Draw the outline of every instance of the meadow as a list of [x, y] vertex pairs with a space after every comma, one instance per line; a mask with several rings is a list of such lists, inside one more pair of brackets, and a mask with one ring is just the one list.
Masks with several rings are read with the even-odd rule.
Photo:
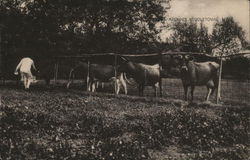
[[[12, 85], [1, 86], [0, 91], [1, 98], [0, 113], [0, 159], [84, 159], [93, 160], [109, 159], [129, 160], [142, 159], [187, 160], [185, 159], [201, 160], [205, 159], [218, 160], [224, 159], [229, 160], [247, 160], [250, 156], [250, 107], [246, 97], [249, 97], [249, 90], [247, 90], [248, 85], [243, 86], [239, 85], [233, 81], [224, 81], [223, 86], [229, 85], [223, 88], [223, 101], [219, 104], [215, 104], [211, 102], [203, 102], [205, 89], [198, 87], [195, 93], [196, 100], [191, 103], [181, 100], [182, 96], [182, 88], [177, 84], [181, 81], [171, 80], [164, 81], [164, 94], [163, 98], [154, 98], [151, 88], [147, 88], [145, 92], [145, 97], [138, 97], [136, 88], [130, 86], [129, 91], [129, 95], [116, 95], [109, 93], [105, 93], [101, 88], [98, 93], [83, 92], [79, 84], [72, 85], [72, 89], [65, 90], [63, 81], [54, 88], [50, 89], [38, 84], [32, 87], [30, 91], [24, 91], [21, 87], [17, 87]], [[111, 90], [110, 86], [105, 91]]]

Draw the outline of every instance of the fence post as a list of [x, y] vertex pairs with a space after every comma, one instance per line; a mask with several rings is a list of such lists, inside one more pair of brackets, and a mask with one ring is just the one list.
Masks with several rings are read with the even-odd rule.
[[2, 45], [2, 29], [3, 27], [0, 23], [0, 70], [1, 78], [4, 85], [5, 83], [5, 76], [3, 72], [4, 72], [3, 66], [4, 66], [3, 62], [3, 58]]
[[88, 69], [87, 67], [87, 72], [86, 85], [86, 90], [89, 91], [90, 91], [91, 88], [89, 88], [89, 81], [90, 77], [89, 79], [90, 75], [90, 61], [88, 58], [87, 65]]
[[218, 104], [221, 99], [221, 84], [222, 70], [223, 60], [221, 55], [220, 60], [220, 64], [219, 73], [218, 86], [217, 90], [216, 103]]
[[162, 74], [161, 76], [162, 72], [162, 55], [160, 52], [159, 59], [160, 57], [159, 62], [159, 68], [160, 66], [159, 70], [160, 74], [159, 81], [159, 87], [160, 97], [162, 97]]
[[54, 68], [54, 82], [53, 86], [54, 88], [57, 82], [58, 74], [58, 59], [56, 59], [56, 62]]
[[116, 80], [117, 76], [117, 55], [115, 55], [114, 64], [115, 78], [115, 86], [114, 84], [115, 88], [115, 95], [119, 94], [117, 92], [118, 88], [117, 79]]

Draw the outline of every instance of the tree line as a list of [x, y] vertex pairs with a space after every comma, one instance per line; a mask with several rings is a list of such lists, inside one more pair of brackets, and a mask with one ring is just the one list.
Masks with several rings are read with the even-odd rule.
[[[33, 52], [51, 55], [64, 54], [97, 53], [113, 52], [120, 53], [145, 53], [160, 52], [164, 50], [177, 49], [181, 51], [209, 53], [216, 49], [224, 52], [228, 52], [240, 46], [246, 46], [246, 42], [245, 33], [241, 26], [231, 17], [227, 17], [217, 21], [214, 25], [212, 33], [208, 33], [208, 29], [206, 25], [191, 20], [181, 21], [175, 21], [170, 24], [166, 23], [166, 14], [170, 6], [170, 0], [165, 1], [153, 0], [56, 0], [1, 0], [0, 7], [1, 18], [0, 23], [5, 26], [3, 33], [4, 44], [6, 53], [10, 54], [17, 51], [24, 52]], [[159, 34], [164, 30], [168, 29], [174, 33], [165, 41], [161, 41]]]
[[[242, 27], [235, 21], [233, 17], [226, 17], [219, 20], [213, 26], [212, 33], [209, 33], [208, 28], [204, 23], [191, 20], [172, 21], [171, 23], [166, 23], [167, 13], [171, 6], [170, 4], [171, 0], [162, 1], [160, 0], [52, 0], [0, 0], [0, 24], [4, 26], [2, 30], [2, 35], [1, 54], [10, 59], [17, 59], [24, 56], [43, 57], [63, 55], [75, 55], [87, 53], [121, 53], [132, 54], [155, 53], [172, 50], [188, 52], [197, 52], [211, 54], [224, 55], [237, 53], [241, 49], [247, 47], [246, 35]], [[171, 30], [172, 34], [165, 40], [161, 40], [160, 33], [167, 30]]]
[[5, 45], [7, 49], [10, 49], [9, 54], [16, 49], [25, 52], [28, 48], [32, 52], [41, 52], [55, 55], [58, 54], [71, 54], [108, 52], [138, 52], [141, 48], [146, 48], [152, 51], [159, 40], [157, 36], [161, 29], [156, 27], [157, 24], [164, 22], [166, 9], [162, 3], [169, 3], [156, 0], [82, 0], [1, 0], [0, 8], [1, 18], [0, 23], [5, 26], [4, 33]]

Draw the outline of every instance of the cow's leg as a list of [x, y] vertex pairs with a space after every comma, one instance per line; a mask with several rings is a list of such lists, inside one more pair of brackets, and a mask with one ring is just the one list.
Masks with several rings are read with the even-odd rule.
[[156, 98], [157, 96], [157, 88], [154, 84], [154, 86], [152, 86], [154, 90], [154, 94]]
[[141, 84], [140, 83], [138, 89], [139, 87], [139, 96], [143, 96], [143, 88]]
[[139, 96], [141, 96], [141, 85], [139, 84], [138, 86]]
[[89, 80], [87, 84], [87, 91], [91, 91], [92, 89], [92, 83], [94, 82]]
[[119, 84], [118, 79], [115, 78], [114, 80], [114, 84], [115, 94], [119, 94], [117, 93], [118, 89], [118, 82]]
[[91, 85], [89, 81], [87, 84], [87, 91], [91, 91]]
[[193, 101], [193, 97], [195, 86], [192, 85], [191, 88], [191, 101]]
[[208, 91], [206, 98], [206, 101], [209, 101], [209, 98], [211, 94], [212, 90], [212, 88], [207, 87]]
[[141, 85], [141, 95], [144, 96], [144, 85]]
[[160, 97], [162, 97], [162, 78], [160, 78], [159, 83], [159, 85]]
[[91, 85], [91, 92], [95, 92], [96, 90], [96, 83], [98, 82], [92, 82]]
[[99, 88], [99, 81], [97, 81], [96, 84], [96, 88]]
[[115, 89], [117, 90], [115, 92], [118, 96], [120, 89], [120, 81], [121, 80], [117, 79], [115, 81], [115, 87], [116, 85]]
[[123, 73], [120, 77], [120, 82], [123, 87], [124, 91], [124, 92], [127, 96], [127, 86], [125, 80], [123, 76]]
[[184, 100], [187, 101], [188, 99], [188, 95], [187, 97], [188, 91], [188, 86], [187, 85], [183, 85], [184, 89]]
[[120, 91], [120, 87], [121, 85], [119, 80], [117, 80], [117, 93], [118, 95]]
[[127, 86], [125, 81], [123, 82], [122, 83], [124, 90], [125, 95], [127, 95], [128, 91], [127, 90]]

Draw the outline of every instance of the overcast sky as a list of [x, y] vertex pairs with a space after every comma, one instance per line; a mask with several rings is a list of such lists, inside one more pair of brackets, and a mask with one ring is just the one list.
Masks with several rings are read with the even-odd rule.
[[[249, 23], [250, 19], [249, 14], [250, 9], [249, 8], [249, 0], [173, 0], [169, 3], [171, 4], [171, 8], [168, 12], [168, 17], [173, 18], [192, 18], [190, 17], [199, 18], [206, 18], [204, 23], [208, 26], [210, 31], [212, 30], [212, 26], [215, 22], [215, 20], [213, 20], [217, 18], [221, 19], [222, 17], [233, 16], [237, 22], [241, 25], [246, 32], [247, 34], [247, 38], [249, 41]], [[169, 33], [163, 33], [166, 37]], [[171, 19], [167, 20], [171, 22]]]

